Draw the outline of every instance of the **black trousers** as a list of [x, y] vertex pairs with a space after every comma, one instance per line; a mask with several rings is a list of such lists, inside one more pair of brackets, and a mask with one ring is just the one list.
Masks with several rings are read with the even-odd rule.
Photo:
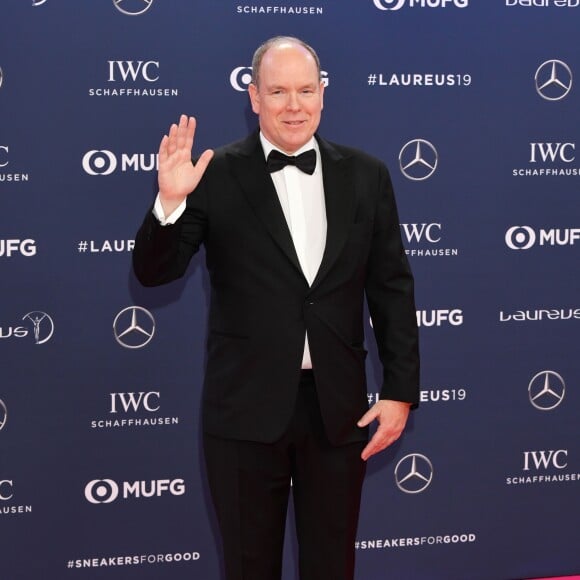
[[280, 580], [286, 515], [290, 488], [293, 495], [299, 555], [300, 580], [352, 580], [354, 576], [354, 546], [359, 513], [361, 491], [366, 465], [360, 456], [365, 443], [361, 442], [336, 447], [328, 442], [324, 431], [312, 372], [303, 372], [292, 421], [282, 439], [271, 444], [223, 439], [204, 434], [205, 454], [209, 484], [221, 532], [227, 580]]

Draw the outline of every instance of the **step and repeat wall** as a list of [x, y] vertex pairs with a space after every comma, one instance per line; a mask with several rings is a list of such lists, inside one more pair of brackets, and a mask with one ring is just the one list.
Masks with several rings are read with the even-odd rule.
[[[72, 579], [220, 579], [222, 572], [215, 520], [209, 502], [200, 447], [200, 395], [203, 375], [208, 285], [203, 252], [194, 258], [185, 278], [161, 288], [142, 289], [130, 269], [134, 235], [156, 193], [156, 153], [160, 137], [182, 112], [199, 118], [195, 153], [238, 139], [257, 126], [247, 98], [252, 51], [265, 39], [278, 34], [298, 35], [319, 50], [326, 89], [321, 135], [364, 150], [386, 161], [398, 196], [402, 235], [416, 279], [422, 359], [421, 404], [400, 441], [369, 463], [357, 541], [357, 580], [503, 580], [580, 573], [579, 329], [580, 325], [580, 101], [579, 0], [1, 0], [0, 15], [0, 576], [3, 580]], [[367, 321], [369, 404], [376, 400], [381, 372]], [[288, 533], [283, 578], [296, 578], [296, 544]]]

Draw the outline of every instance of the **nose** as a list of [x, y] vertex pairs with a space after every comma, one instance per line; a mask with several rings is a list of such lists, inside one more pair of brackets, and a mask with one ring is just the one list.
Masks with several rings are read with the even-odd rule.
[[288, 110], [295, 111], [300, 109], [300, 105], [298, 93], [296, 92], [290, 92], [288, 95], [287, 108]]

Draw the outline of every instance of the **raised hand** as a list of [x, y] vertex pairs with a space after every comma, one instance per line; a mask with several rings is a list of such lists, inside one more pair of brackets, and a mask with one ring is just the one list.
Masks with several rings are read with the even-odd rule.
[[169, 135], [164, 135], [159, 148], [159, 168], [158, 173], [159, 197], [166, 217], [179, 206], [184, 199], [196, 188], [213, 156], [213, 151], [208, 149], [200, 157], [194, 167], [191, 159], [196, 125], [195, 118], [181, 115], [178, 125], [174, 124], [170, 127]]

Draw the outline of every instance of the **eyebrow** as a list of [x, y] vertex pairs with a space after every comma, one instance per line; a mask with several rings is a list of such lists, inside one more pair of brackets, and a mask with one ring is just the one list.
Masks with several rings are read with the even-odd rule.
[[[274, 84], [270, 85], [264, 85], [266, 90], [270, 90], [285, 89], [287, 88], [287, 86], [279, 84]], [[301, 86], [299, 86], [298, 90], [301, 90], [307, 88], [316, 89], [319, 85], [316, 83], [308, 83]]]

